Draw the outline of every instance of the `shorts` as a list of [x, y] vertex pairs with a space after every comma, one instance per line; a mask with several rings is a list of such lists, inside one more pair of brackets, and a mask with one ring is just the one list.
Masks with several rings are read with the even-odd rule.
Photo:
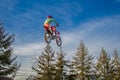
[[49, 29], [50, 25], [51, 24], [47, 23], [43, 25], [45, 26], [44, 27], [45, 29]]

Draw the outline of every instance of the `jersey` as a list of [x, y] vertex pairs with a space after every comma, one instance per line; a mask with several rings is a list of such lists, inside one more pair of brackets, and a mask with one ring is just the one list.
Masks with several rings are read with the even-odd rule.
[[58, 24], [54, 18], [47, 18], [44, 23], [44, 25], [47, 23], [51, 24], [53, 22], [56, 24], [54, 25], [58, 25]]

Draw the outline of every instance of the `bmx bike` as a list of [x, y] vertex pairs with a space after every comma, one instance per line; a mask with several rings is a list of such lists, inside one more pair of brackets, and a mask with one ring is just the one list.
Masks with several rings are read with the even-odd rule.
[[51, 41], [52, 40], [56, 40], [56, 44], [59, 46], [63, 45], [62, 44], [62, 40], [61, 39], [60, 34], [57, 30], [56, 32], [56, 27], [55, 26], [51, 26], [51, 31], [47, 29], [46, 29], [44, 34], [44, 38], [47, 44], [48, 42], [48, 45]]

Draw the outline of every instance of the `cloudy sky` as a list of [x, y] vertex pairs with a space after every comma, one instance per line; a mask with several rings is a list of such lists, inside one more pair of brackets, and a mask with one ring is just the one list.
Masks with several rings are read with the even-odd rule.
[[[11, 34], [15, 34], [15, 40], [13, 44], [14, 50], [14, 55], [18, 55], [18, 62], [22, 64], [21, 68], [20, 69], [18, 78], [22, 78], [27, 76], [27, 74], [31, 74], [31, 66], [37, 56], [41, 54], [41, 52], [46, 45], [45, 40], [44, 42], [43, 35], [44, 31], [43, 26], [44, 20], [46, 19], [47, 15], [52, 15], [56, 19], [59, 24], [58, 31], [60, 31], [63, 43], [62, 47], [64, 52], [67, 54], [65, 58], [72, 58], [72, 57], [76, 51], [77, 46], [78, 47], [81, 40], [83, 41], [88, 49], [89, 53], [97, 57], [99, 54], [102, 47], [110, 54], [112, 54], [113, 50], [116, 48], [120, 54], [120, 35], [119, 37], [120, 31], [120, 0], [48, 0], [50, 1], [44, 0], [1, 0], [0, 3], [0, 19], [4, 24], [4, 26], [6, 30], [6, 32], [8, 32]], [[52, 47], [58, 51], [59, 49], [55, 43], [54, 40], [51, 44]], [[26, 75], [23, 75], [23, 73], [26, 74]]]

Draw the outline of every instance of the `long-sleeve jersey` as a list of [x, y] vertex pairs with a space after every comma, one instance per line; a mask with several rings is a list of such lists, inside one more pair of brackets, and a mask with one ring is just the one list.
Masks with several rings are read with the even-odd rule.
[[54, 25], [58, 25], [58, 24], [54, 18], [47, 18], [44, 23], [44, 25], [47, 23], [51, 24], [53, 22], [56, 24]]

